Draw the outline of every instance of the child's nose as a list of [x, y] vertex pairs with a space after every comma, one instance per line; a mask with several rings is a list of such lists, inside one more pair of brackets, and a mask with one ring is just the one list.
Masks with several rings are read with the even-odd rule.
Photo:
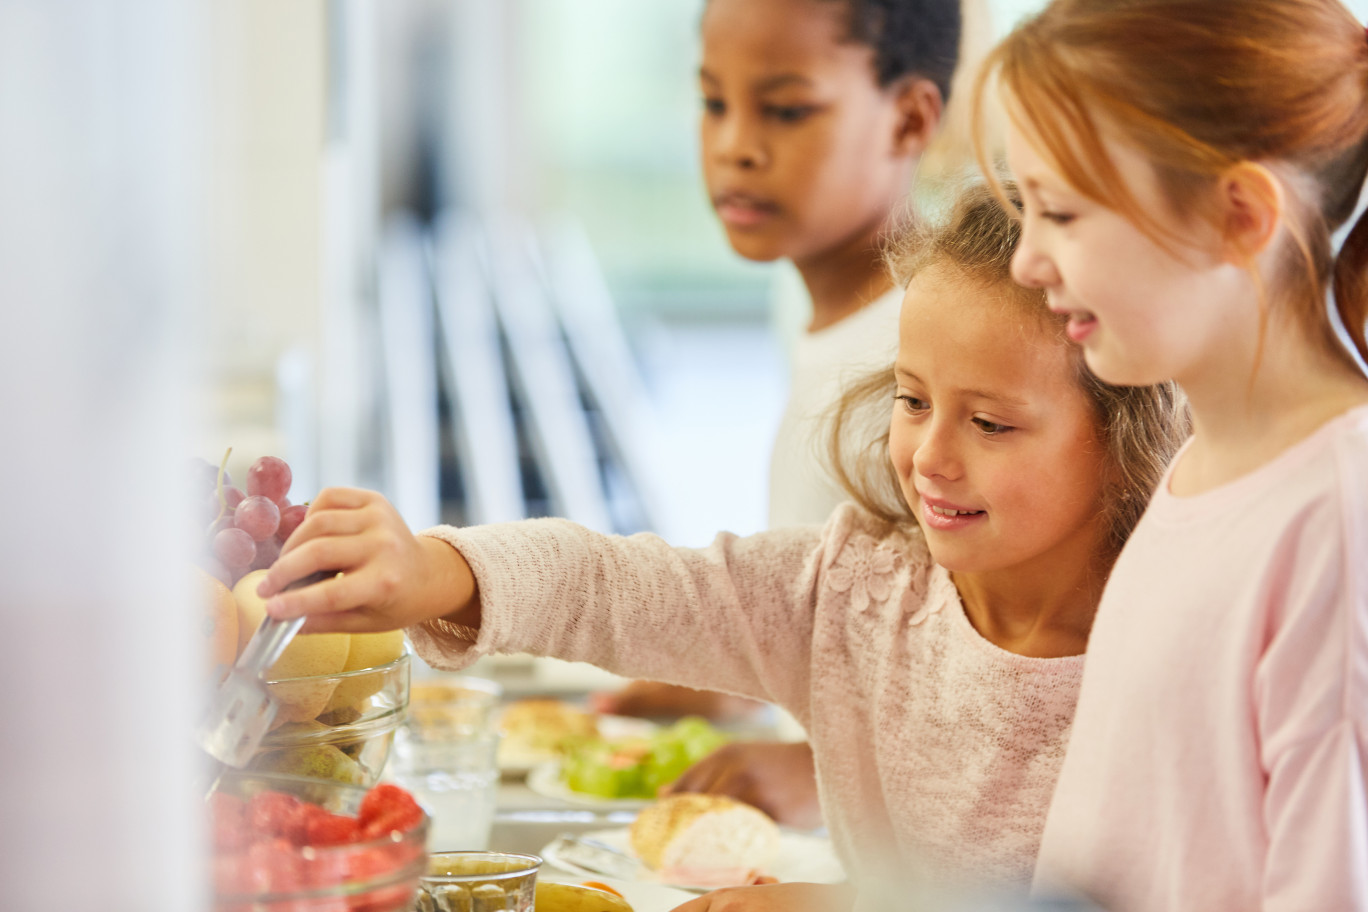
[[1021, 239], [1011, 261], [1011, 275], [1018, 284], [1032, 288], [1047, 288], [1058, 283], [1058, 273], [1053, 261], [1040, 250], [1035, 244], [1028, 241], [1027, 235], [1024, 231]]
[[938, 421], [933, 421], [928, 427], [914, 454], [913, 463], [918, 474], [928, 478], [934, 477], [955, 478], [962, 474], [962, 464], [952, 429]]
[[732, 116], [722, 127], [717, 151], [723, 160], [738, 167], [747, 169], [761, 167], [765, 162], [766, 158], [759, 134], [742, 116]]

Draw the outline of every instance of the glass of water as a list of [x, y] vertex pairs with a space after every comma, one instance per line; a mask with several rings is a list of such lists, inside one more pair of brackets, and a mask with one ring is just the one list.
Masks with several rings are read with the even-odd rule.
[[498, 733], [487, 729], [444, 730], [439, 736], [425, 736], [421, 731], [405, 726], [396, 732], [386, 772], [387, 778], [411, 792], [431, 817], [427, 844], [432, 852], [484, 850], [488, 848], [500, 777], [497, 761]]

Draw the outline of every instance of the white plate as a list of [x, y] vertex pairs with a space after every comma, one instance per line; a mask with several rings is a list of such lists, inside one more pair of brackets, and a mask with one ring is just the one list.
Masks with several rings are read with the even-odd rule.
[[571, 804], [603, 810], [633, 810], [642, 808], [651, 803], [652, 799], [610, 799], [576, 791], [570, 788], [563, 780], [559, 761], [552, 761], [534, 767], [527, 775], [526, 783], [529, 789], [543, 796], [558, 799]]
[[590, 879], [612, 887], [619, 892], [632, 907], [635, 912], [670, 912], [680, 905], [696, 898], [696, 894], [661, 884], [636, 881], [627, 881], [596, 876], [589, 878], [567, 877], [554, 874], [544, 877], [539, 873], [539, 880], [575, 883]]
[[[781, 882], [836, 883], [844, 881], [846, 876], [827, 838], [813, 834], [781, 829], [779, 855], [764, 873], [776, 878]], [[582, 833], [583, 838], [592, 839], [631, 855], [628, 829], [623, 827]], [[607, 881], [595, 873], [563, 859], [552, 844], [548, 844], [539, 853], [547, 863], [585, 878]], [[674, 883], [666, 885], [673, 888], [701, 893], [710, 891], [718, 887]], [[642, 883], [658, 883], [652, 873], [643, 868], [643, 873], [637, 880]]]

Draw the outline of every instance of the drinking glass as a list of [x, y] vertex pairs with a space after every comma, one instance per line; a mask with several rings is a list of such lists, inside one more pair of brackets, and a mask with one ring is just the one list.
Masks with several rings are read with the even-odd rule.
[[431, 817], [428, 844], [433, 851], [480, 850], [488, 848], [500, 778], [497, 762], [498, 733], [494, 731], [474, 729], [462, 731], [444, 730], [439, 736], [427, 737], [405, 725], [396, 732], [386, 776], [413, 794]]
[[536, 876], [542, 860], [535, 856], [485, 852], [437, 852], [429, 855], [427, 871], [420, 879], [415, 910], [419, 912], [531, 912], [534, 908]]

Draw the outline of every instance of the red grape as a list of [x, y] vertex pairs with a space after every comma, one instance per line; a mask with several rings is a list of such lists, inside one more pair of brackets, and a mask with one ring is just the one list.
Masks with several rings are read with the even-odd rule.
[[247, 533], [256, 542], [264, 541], [276, 533], [280, 520], [280, 510], [273, 501], [259, 494], [249, 495], [237, 505], [234, 515], [234, 523], [237, 528]]
[[212, 548], [214, 556], [230, 571], [239, 571], [247, 569], [255, 558], [256, 552], [256, 544], [248, 533], [239, 528], [228, 528], [220, 531], [214, 535]]
[[204, 518], [203, 522], [207, 524], [215, 522], [222, 515], [223, 511], [222, 505], [216, 493], [210, 493], [205, 498], [203, 502]]
[[246, 495], [242, 490], [234, 486], [225, 485], [223, 492], [223, 496], [227, 511], [231, 513], [245, 499]]
[[268, 569], [279, 556], [282, 547], [276, 538], [270, 537], [258, 543], [256, 547], [256, 555], [251, 565], [251, 570]]
[[289, 491], [292, 480], [292, 472], [285, 460], [271, 456], [263, 456], [256, 460], [248, 470], [246, 488], [248, 495], [261, 495], [274, 502], [278, 502], [285, 498]]
[[287, 541], [292, 533], [303, 521], [307, 514], [308, 506], [303, 504], [287, 506], [281, 511], [280, 522], [277, 531], [277, 536], [282, 544]]
[[[215, 490], [218, 484], [219, 470], [218, 466], [200, 457], [193, 457], [190, 461], [188, 470], [191, 476], [193, 484], [204, 489]], [[224, 469], [223, 476], [223, 484], [230, 487], [233, 482], [228, 472]]]

